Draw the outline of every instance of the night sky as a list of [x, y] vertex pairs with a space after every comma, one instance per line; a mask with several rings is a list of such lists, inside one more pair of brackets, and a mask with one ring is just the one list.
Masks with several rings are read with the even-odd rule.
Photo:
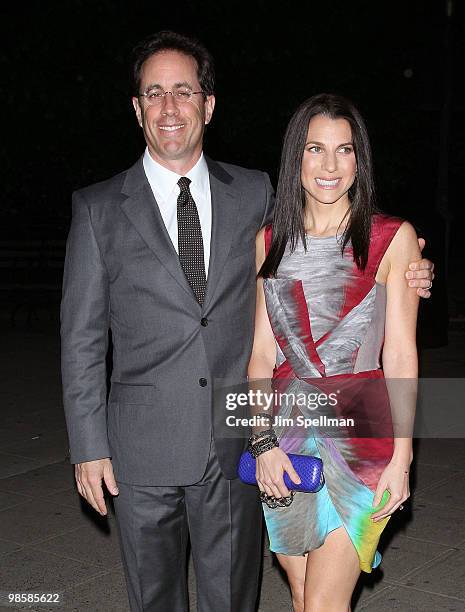
[[[384, 210], [409, 218], [429, 240], [429, 254], [440, 264], [444, 255], [444, 221], [436, 209], [440, 156], [441, 112], [447, 93], [446, 0], [373, 2], [366, 0], [265, 2], [260, 0], [245, 2], [202, 1], [152, 2], [109, 0], [52, 1], [12, 3], [2, 11], [1, 93], [3, 102], [1, 163], [3, 192], [0, 235], [65, 237], [69, 224], [71, 191], [104, 179], [131, 166], [143, 151], [144, 143], [132, 110], [130, 80], [131, 50], [138, 40], [159, 29], [172, 29], [199, 37], [215, 56], [217, 75], [215, 116], [206, 136], [205, 151], [214, 158], [268, 171], [275, 184], [283, 134], [287, 122], [300, 101], [322, 91], [345, 94], [354, 101], [367, 121], [374, 153], [378, 202]], [[449, 30], [451, 77], [448, 90], [451, 101], [450, 138], [443, 148], [449, 155], [447, 174], [449, 207], [452, 218], [451, 251], [453, 264], [462, 250], [464, 217], [461, 181], [465, 173], [464, 102], [458, 91], [465, 54], [463, 6], [456, 0]]]

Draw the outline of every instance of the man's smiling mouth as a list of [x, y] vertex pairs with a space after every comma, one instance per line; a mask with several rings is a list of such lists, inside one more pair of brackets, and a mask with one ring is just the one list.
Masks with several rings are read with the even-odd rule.
[[185, 127], [185, 124], [177, 124], [179, 125], [165, 126], [159, 126], [159, 129], [164, 131], [173, 132]]

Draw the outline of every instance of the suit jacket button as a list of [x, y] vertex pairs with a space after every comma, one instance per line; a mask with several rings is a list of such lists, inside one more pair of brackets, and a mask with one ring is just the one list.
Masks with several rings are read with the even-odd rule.
[[208, 324], [208, 319], [204, 317], [203, 317], [200, 322], [203, 327], [206, 327]]
[[207, 386], [207, 379], [203, 378], [200, 378], [199, 380], [199, 384], [202, 388], [203, 387]]

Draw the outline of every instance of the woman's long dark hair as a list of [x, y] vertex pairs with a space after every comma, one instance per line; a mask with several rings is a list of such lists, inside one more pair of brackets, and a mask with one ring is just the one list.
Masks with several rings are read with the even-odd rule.
[[347, 120], [351, 126], [352, 138], [357, 165], [357, 172], [355, 180], [348, 193], [350, 203], [349, 218], [343, 237], [341, 252], [343, 253], [347, 243], [351, 242], [354, 260], [360, 269], [364, 269], [367, 264], [372, 215], [375, 211], [374, 190], [371, 150], [366, 126], [359, 112], [351, 102], [341, 96], [330, 94], [320, 94], [307, 99], [295, 112], [288, 125], [284, 139], [273, 220], [272, 243], [268, 254], [259, 272], [259, 276], [267, 277], [275, 275], [288, 243], [292, 253], [295, 249], [299, 237], [306, 248], [304, 220], [305, 192], [301, 182], [301, 166], [310, 120], [317, 115], [321, 115], [336, 119], [342, 118]]

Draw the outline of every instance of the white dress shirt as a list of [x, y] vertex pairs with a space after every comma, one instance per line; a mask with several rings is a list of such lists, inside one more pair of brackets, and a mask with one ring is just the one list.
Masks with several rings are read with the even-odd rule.
[[[147, 147], [143, 159], [143, 167], [157, 203], [164, 223], [176, 252], [178, 251], [177, 199], [181, 190], [177, 183], [181, 176], [161, 165], [152, 158]], [[185, 176], [191, 180], [190, 190], [197, 207], [202, 233], [204, 252], [205, 271], [208, 276], [210, 252], [212, 214], [211, 207], [211, 196], [208, 167], [203, 152], [197, 163]]]

